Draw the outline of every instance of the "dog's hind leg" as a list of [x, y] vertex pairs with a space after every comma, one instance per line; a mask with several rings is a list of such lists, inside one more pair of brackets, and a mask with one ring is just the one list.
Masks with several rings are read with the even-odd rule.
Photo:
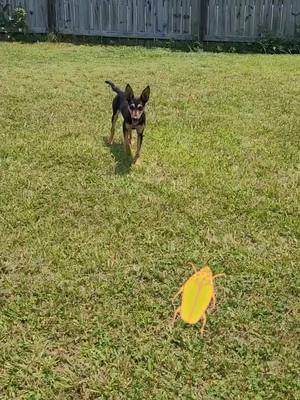
[[118, 106], [118, 98], [116, 97], [113, 101], [112, 107], [113, 109], [112, 121], [111, 132], [110, 136], [108, 140], [108, 143], [111, 145], [113, 142], [115, 133], [115, 129], [119, 113]]

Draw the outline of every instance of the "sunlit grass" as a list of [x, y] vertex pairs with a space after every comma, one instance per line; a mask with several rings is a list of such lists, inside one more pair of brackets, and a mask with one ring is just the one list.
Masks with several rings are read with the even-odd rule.
[[[297, 326], [299, 319], [299, 247], [299, 100], [300, 58], [288, 56], [235, 55], [173, 52], [169, 50], [95, 46], [1, 44], [0, 49], [0, 302], [1, 308], [0, 399], [252, 399], [296, 399], [299, 395], [299, 364]], [[122, 87], [129, 81], [138, 93], [149, 83], [152, 91], [141, 167], [133, 167], [124, 155], [120, 121], [115, 144], [111, 149], [104, 144], [110, 128], [112, 92], [103, 82], [109, 78]], [[200, 326], [187, 326], [179, 321], [171, 333], [168, 328], [173, 311], [171, 298], [192, 271], [184, 265], [190, 260], [201, 266], [208, 258], [214, 273], [226, 272], [226, 278], [217, 281], [218, 307], [209, 317], [204, 338], [199, 337]]]

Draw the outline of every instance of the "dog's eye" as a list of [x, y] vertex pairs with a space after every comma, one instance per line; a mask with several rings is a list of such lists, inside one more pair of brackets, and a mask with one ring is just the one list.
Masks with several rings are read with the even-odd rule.
[[129, 106], [130, 110], [133, 110], [131, 111], [135, 110], [135, 106], [136, 105], [132, 104]]
[[143, 110], [143, 106], [142, 105], [138, 105], [137, 109], [138, 107], [138, 111], [142, 111]]

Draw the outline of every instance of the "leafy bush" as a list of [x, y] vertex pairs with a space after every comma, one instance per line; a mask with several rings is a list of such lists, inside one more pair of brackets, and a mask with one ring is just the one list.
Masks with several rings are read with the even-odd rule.
[[0, 33], [4, 33], [9, 35], [16, 33], [25, 33], [27, 28], [26, 23], [26, 18], [27, 14], [25, 10], [21, 7], [16, 8], [10, 13], [9, 5], [7, 3], [4, 7], [0, 5]]
[[300, 54], [300, 39], [291, 40], [269, 34], [267, 34], [258, 41], [257, 44], [259, 48], [263, 53], [272, 54]]
[[21, 7], [18, 7], [14, 10], [13, 15], [13, 23], [14, 29], [18, 32], [20, 32], [24, 33], [26, 29], [26, 20], [27, 14], [26, 10]]

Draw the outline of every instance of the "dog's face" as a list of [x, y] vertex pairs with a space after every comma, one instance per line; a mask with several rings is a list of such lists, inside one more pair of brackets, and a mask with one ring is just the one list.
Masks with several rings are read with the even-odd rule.
[[129, 83], [126, 87], [125, 92], [126, 98], [128, 102], [129, 111], [130, 113], [133, 125], [137, 124], [141, 117], [144, 112], [147, 101], [148, 102], [150, 95], [150, 87], [148, 86], [144, 89], [140, 97], [135, 97], [132, 89]]

